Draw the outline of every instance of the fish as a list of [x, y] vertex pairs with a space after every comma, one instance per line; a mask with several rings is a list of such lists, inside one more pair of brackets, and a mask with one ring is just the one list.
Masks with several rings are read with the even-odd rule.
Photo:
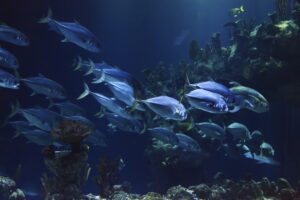
[[95, 130], [95, 131], [88, 135], [84, 140], [84, 142], [85, 142], [94, 146], [103, 147], [107, 147], [107, 141], [106, 141], [107, 139], [105, 135], [101, 132], [99, 130]]
[[219, 114], [223, 113], [227, 113], [229, 109], [227, 104], [222, 96], [218, 94], [205, 90], [201, 89], [197, 89], [185, 94], [186, 99], [187, 97], [188, 103], [192, 106], [190, 107], [198, 109], [211, 113]]
[[54, 142], [53, 138], [52, 138], [48, 132], [42, 130], [36, 129], [37, 130], [32, 130], [21, 132], [20, 134], [26, 138], [29, 142], [39, 145], [44, 146], [52, 145]]
[[5, 71], [0, 69], [0, 87], [5, 88], [12, 89], [16, 90], [19, 89], [19, 85], [20, 85], [18, 78], [17, 78], [13, 75], [8, 72]]
[[59, 109], [61, 115], [64, 116], [68, 116], [81, 115], [85, 115], [86, 113], [84, 109], [77, 105], [68, 101], [64, 102], [56, 103], [50, 102], [49, 108], [56, 107]]
[[214, 81], [207, 81], [196, 83], [190, 83], [188, 78], [187, 76], [187, 81], [189, 86], [194, 88], [195, 89], [201, 89], [212, 92], [212, 93], [216, 93], [224, 97], [224, 98], [228, 104], [232, 103], [236, 100], [234, 100], [235, 97], [233, 92], [228, 88], [222, 84], [218, 83]]
[[268, 156], [273, 156], [275, 155], [275, 151], [271, 144], [264, 142], [260, 145], [260, 147], [261, 155]]
[[191, 137], [186, 135], [187, 134], [180, 133], [176, 133], [176, 137], [178, 138], [178, 145], [180, 149], [181, 147], [184, 151], [191, 152], [200, 152], [201, 150], [200, 146], [197, 142], [197, 141], [192, 138]]
[[147, 130], [147, 133], [151, 134], [154, 137], [164, 142], [164, 143], [168, 143], [174, 145], [178, 145], [179, 141], [178, 138], [175, 133], [168, 128], [164, 127], [156, 127], [152, 128], [148, 128]]
[[6, 50], [0, 47], [0, 66], [10, 69], [14, 69], [15, 70], [19, 68], [19, 64], [18, 60], [13, 54]]
[[47, 131], [51, 131], [57, 124], [62, 118], [59, 114], [47, 109], [41, 108], [28, 108], [24, 109], [20, 108], [19, 102], [15, 105], [11, 105], [12, 109], [11, 113], [8, 117], [8, 120], [17, 114], [20, 114], [26, 119], [30, 126], [34, 126], [42, 130]]
[[164, 118], [172, 120], [181, 121], [186, 120], [187, 118], [187, 112], [183, 104], [181, 103], [177, 100], [171, 97], [167, 96], [157, 96], [159, 97], [155, 97], [140, 101], [143, 103], [150, 109], [158, 115]]
[[249, 147], [247, 145], [238, 143], [239, 144], [223, 144], [222, 147], [223, 148], [225, 152], [225, 156], [229, 156], [231, 158], [240, 158], [243, 154], [248, 153], [252, 154], [251, 153]]
[[133, 117], [114, 99], [108, 97], [99, 93], [96, 93], [91, 91], [86, 83], [84, 83], [84, 90], [82, 94], [76, 99], [79, 100], [84, 98], [90, 94], [94, 97], [94, 99], [106, 109], [109, 111], [114, 113], [122, 117], [130, 120], [134, 118]]
[[22, 46], [28, 46], [30, 43], [29, 38], [23, 33], [15, 28], [9, 26], [4, 24], [1, 24], [0, 27], [0, 41], [3, 41], [8, 42], [15, 45]]
[[280, 165], [280, 163], [272, 158], [271, 157], [261, 156], [263, 155], [252, 154], [249, 152], [248, 152], [244, 154], [244, 157], [249, 159], [253, 159], [253, 160], [257, 161], [258, 164], [263, 164], [276, 165]]
[[45, 95], [47, 98], [52, 99], [65, 99], [67, 98], [67, 94], [65, 88], [61, 85], [55, 81], [45, 77], [42, 75], [39, 76], [26, 78], [22, 78], [21, 81], [23, 81], [27, 87], [28, 87], [33, 91], [32, 95], [37, 94]]
[[28, 121], [24, 121], [21, 120], [17, 121], [11, 121], [7, 123], [14, 128], [16, 132], [15, 136], [12, 138], [15, 138], [19, 136], [21, 132], [32, 130], [34, 129], [34, 127], [30, 125]]
[[242, 4], [241, 6], [236, 8], [232, 8], [229, 13], [229, 15], [236, 18], [237, 17], [239, 16], [237, 15], [244, 13], [245, 11], [244, 7]]
[[48, 11], [48, 15], [45, 17], [39, 20], [39, 23], [46, 23], [49, 25], [50, 29], [65, 37], [62, 41], [63, 42], [69, 42], [75, 44], [80, 47], [91, 52], [97, 53], [101, 51], [100, 44], [100, 43], [96, 36], [89, 30], [85, 27], [80, 24], [76, 21], [72, 22], [68, 22], [58, 21], [52, 18], [53, 13], [52, 12], [50, 8]]
[[123, 102], [127, 105], [132, 107], [136, 100], [134, 96], [134, 91], [133, 87], [128, 84], [125, 82], [118, 81], [116, 82], [108, 82], [107, 84], [109, 88], [115, 97], [119, 100]]
[[233, 104], [236, 104], [234, 105], [240, 108], [244, 108], [248, 109], [257, 113], [261, 113], [266, 112], [270, 109], [269, 103], [265, 97], [260, 93], [254, 89], [245, 86], [239, 85], [237, 82], [237, 85], [230, 88], [230, 89], [234, 94], [235, 96], [237, 101]]
[[225, 131], [222, 127], [215, 123], [209, 122], [204, 122], [200, 123], [195, 123], [195, 126], [200, 130], [198, 131], [206, 137], [219, 140], [222, 141], [225, 139]]
[[226, 127], [226, 131], [227, 131], [232, 135], [234, 140], [240, 139], [246, 141], [251, 139], [251, 135], [250, 132], [246, 126], [240, 123], [235, 122], [233, 123], [232, 123]]
[[106, 112], [105, 115], [104, 115], [109, 122], [110, 123], [109, 125], [110, 127], [114, 127], [122, 131], [133, 133], [143, 133], [145, 128], [143, 124], [139, 121], [133, 118], [131, 119], [124, 118], [114, 113]]

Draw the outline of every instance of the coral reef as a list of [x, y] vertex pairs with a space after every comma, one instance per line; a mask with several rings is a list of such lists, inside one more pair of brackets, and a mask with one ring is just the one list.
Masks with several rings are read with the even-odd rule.
[[4, 177], [0, 176], [0, 196], [1, 194], [3, 198], [10, 200], [26, 200], [24, 192], [18, 188], [15, 181], [8, 177]]
[[259, 181], [254, 181], [249, 177], [244, 180], [238, 181], [236, 182], [232, 180], [224, 178], [223, 173], [219, 173], [214, 179], [215, 183], [210, 185], [203, 183], [195, 186], [191, 186], [187, 188], [182, 186], [175, 186], [168, 189], [165, 195], [163, 195], [151, 192], [144, 195], [130, 194], [123, 191], [116, 191], [107, 199], [114, 200], [126, 199], [131, 200], [132, 199], [139, 200], [197, 200], [203, 199], [216, 200], [231, 200], [235, 199], [240, 200], [264, 200], [268, 199], [277, 200], [291, 200], [300, 199], [299, 188], [296, 190], [292, 188], [287, 180], [280, 178], [276, 182], [267, 180], [269, 178], [263, 178]]

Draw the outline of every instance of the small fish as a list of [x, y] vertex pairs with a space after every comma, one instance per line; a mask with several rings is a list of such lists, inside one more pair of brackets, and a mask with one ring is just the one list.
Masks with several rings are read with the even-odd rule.
[[272, 158], [270, 157], [263, 156], [255, 154], [251, 154], [250, 152], [246, 153], [244, 155], [245, 158], [252, 159], [256, 161], [257, 161], [258, 164], [263, 164], [276, 165], [280, 165], [280, 163]]
[[106, 112], [105, 115], [106, 118], [109, 122], [111, 127], [112, 126], [113, 126], [122, 131], [134, 133], [142, 133], [145, 131], [144, 128], [143, 124], [139, 121], [133, 118], [131, 119], [124, 118], [114, 113], [112, 113]]
[[164, 142], [164, 143], [168, 143], [174, 145], [178, 145], [179, 141], [178, 138], [175, 133], [168, 128], [164, 127], [157, 127], [153, 128], [150, 128], [146, 131], [154, 137]]
[[122, 117], [130, 120], [133, 118], [116, 100], [108, 97], [99, 93], [91, 92], [87, 84], [84, 84], [84, 91], [77, 99], [79, 100], [84, 98], [88, 95], [91, 94], [97, 102], [101, 104], [104, 108]]
[[251, 135], [250, 132], [246, 126], [240, 123], [233, 122], [235, 123], [232, 123], [226, 127], [226, 131], [227, 131], [232, 135], [234, 140], [240, 139], [246, 141], [251, 139]]
[[41, 94], [46, 96], [47, 98], [52, 99], [65, 99], [67, 95], [66, 96], [66, 91], [64, 87], [58, 83], [41, 75], [41, 76], [25, 78], [21, 79], [32, 91], [33, 89], [33, 94]]
[[196, 123], [195, 126], [199, 129], [200, 133], [201, 134], [202, 134], [206, 137], [219, 140], [222, 141], [225, 139], [225, 131], [222, 127], [217, 124], [210, 122], [203, 122], [201, 123]]
[[90, 32], [87, 28], [81, 25], [77, 22], [65, 22], [59, 21], [52, 19], [52, 12], [49, 8], [48, 15], [48, 16], [39, 20], [39, 23], [47, 23], [51, 29], [64, 36], [66, 38], [61, 42], [70, 42], [77, 45], [82, 48], [91, 52], [96, 52], [94, 53], [100, 52], [100, 44], [98, 40], [94, 34]]
[[230, 89], [235, 95], [236, 99], [235, 106], [239, 107], [240, 108], [245, 108], [253, 111], [258, 113], [262, 113], [268, 111], [269, 109], [269, 103], [265, 97], [262, 94], [255, 90], [251, 88], [247, 87], [238, 84], [235, 86], [230, 88]]
[[176, 133], [176, 137], [177, 137], [179, 142], [178, 145], [181, 148], [185, 151], [192, 152], [200, 152], [201, 150], [201, 149], [199, 145], [196, 140], [195, 140], [189, 136], [186, 135], [181, 133]]
[[6, 25], [1, 24], [3, 25], [0, 25], [0, 40], [3, 41], [7, 42], [20, 46], [27, 46], [31, 43], [30, 42], [28, 38], [25, 34], [14, 28]]
[[16, 77], [9, 73], [5, 71], [0, 69], [0, 87], [4, 88], [13, 89], [19, 89], [19, 81]]
[[149, 108], [158, 115], [164, 118], [169, 119], [180, 121], [187, 119], [187, 112], [183, 104], [182, 104], [177, 100], [173, 98], [166, 96], [157, 96], [159, 97], [155, 97], [140, 101], [147, 105], [148, 109]]
[[59, 109], [61, 115], [66, 116], [84, 115], [85, 115], [85, 113], [84, 109], [77, 105], [73, 103], [66, 101], [68, 102], [54, 103], [50, 102], [49, 108], [56, 107]]
[[84, 139], [84, 143], [85, 142], [94, 146], [105, 147], [107, 146], [106, 137], [103, 133], [98, 130], [95, 131], [88, 135], [88, 137]]
[[206, 90], [211, 92], [216, 93], [222, 96], [223, 96], [227, 103], [233, 103], [234, 101], [234, 93], [228, 88], [222, 84], [218, 83], [214, 81], [207, 81], [196, 83], [193, 84], [189, 83], [189, 80], [187, 76], [188, 85], [196, 89], [201, 89]]
[[225, 113], [229, 111], [228, 106], [223, 97], [223, 96], [220, 95], [206, 90], [201, 89], [198, 89], [194, 90], [185, 95], [190, 105], [194, 108], [202, 110], [210, 113], [214, 113], [218, 114], [221, 113]]
[[19, 68], [19, 63], [17, 59], [13, 54], [6, 50], [0, 47], [0, 66], [11, 69], [15, 69], [15, 70]]
[[260, 145], [261, 155], [268, 156], [273, 156], [275, 155], [275, 151], [271, 144], [264, 142]]
[[242, 4], [240, 7], [234, 8], [230, 10], [229, 15], [236, 18], [239, 14], [241, 14], [245, 12], [244, 6]]
[[45, 146], [52, 145], [54, 141], [53, 139], [48, 132], [42, 130], [38, 130], [32, 130], [21, 132], [21, 136], [22, 134], [28, 141], [38, 145]]

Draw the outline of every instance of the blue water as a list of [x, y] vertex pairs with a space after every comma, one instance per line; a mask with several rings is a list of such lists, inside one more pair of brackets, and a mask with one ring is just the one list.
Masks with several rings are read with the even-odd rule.
[[[228, 31], [222, 25], [231, 19], [228, 15], [228, 9], [242, 5], [246, 6], [246, 13], [241, 16], [246, 19], [253, 19], [258, 22], [268, 20], [267, 14], [274, 10], [274, 1], [247, 0], [230, 0], [226, 1], [214, 0], [104, 0], [67, 1], [63, 0], [53, 2], [42, 0], [33, 0], [21, 2], [5, 0], [0, 5], [0, 20], [23, 31], [31, 38], [31, 45], [27, 48], [19, 48], [6, 44], [0, 45], [17, 55], [21, 65], [20, 74], [24, 77], [33, 76], [39, 73], [44, 74], [62, 84], [67, 89], [69, 97], [74, 100], [82, 91], [82, 84], [85, 78], [79, 73], [73, 72], [72, 67], [73, 59], [78, 55], [98, 61], [104, 60], [110, 64], [119, 66], [139, 78], [143, 68], [153, 66], [162, 61], [169, 64], [176, 63], [182, 60], [189, 62], [188, 49], [191, 40], [196, 39], [202, 47], [209, 41], [212, 33], [220, 32], [223, 45], [229, 44]], [[182, 177], [171, 179], [176, 172], [158, 175], [169, 185], [182, 183], [188, 185], [199, 183], [198, 180], [210, 180], [217, 171], [222, 171], [229, 177], [235, 179], [241, 178], [250, 171], [257, 178], [267, 176], [274, 178], [282, 176], [289, 177], [294, 183], [299, 177], [300, 160], [298, 153], [299, 129], [297, 123], [300, 119], [299, 109], [279, 102], [274, 102], [269, 112], [260, 115], [248, 112], [239, 113], [233, 116], [232, 120], [238, 120], [248, 125], [251, 130], [260, 129], [276, 150], [276, 158], [281, 161], [281, 166], [275, 167], [255, 164], [247, 161], [227, 159], [223, 156], [217, 156], [209, 159], [202, 169], [194, 169]], [[108, 148], [92, 148], [89, 155], [89, 163], [94, 167], [97, 163], [101, 154], [107, 154], [113, 157], [121, 156], [125, 161], [126, 166], [122, 172], [122, 180], [130, 181], [134, 192], [143, 193], [148, 191], [147, 184], [153, 181], [153, 175], [143, 152], [146, 142], [142, 137], [127, 133], [121, 133], [110, 138]], [[45, 170], [41, 154], [41, 147], [26, 143], [25, 139], [10, 140], [12, 129], [6, 127], [1, 129], [0, 164], [0, 172], [10, 176], [20, 162], [23, 166], [19, 186], [30, 187], [40, 190], [40, 177]], [[48, 30], [46, 26], [36, 23], [38, 19], [46, 14], [48, 7], [52, 8], [55, 18], [66, 21], [71, 21], [75, 19], [88, 28], [99, 37], [103, 50], [102, 54], [94, 54], [83, 50], [71, 44], [60, 44], [61, 37]], [[43, 96], [29, 97], [30, 92], [28, 88], [17, 91], [0, 89], [1, 119], [9, 113], [8, 105], [16, 99], [20, 100], [23, 107], [28, 107], [34, 105], [48, 106], [48, 102]], [[92, 115], [99, 107], [92, 98], [87, 98], [79, 104]], [[98, 191], [92, 177], [97, 173], [94, 168], [85, 191], [94, 193]], [[93, 119], [99, 129], [107, 129], [105, 120]], [[183, 31], [187, 33], [178, 46], [173, 44]]]

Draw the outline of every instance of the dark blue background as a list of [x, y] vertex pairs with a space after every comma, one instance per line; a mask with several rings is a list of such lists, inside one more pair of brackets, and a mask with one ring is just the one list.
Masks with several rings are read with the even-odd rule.
[[[62, 0], [56, 1], [34, 0], [21, 1], [13, 0], [2, 0], [0, 8], [0, 20], [23, 31], [31, 38], [31, 45], [27, 47], [16, 47], [4, 43], [0, 44], [15, 54], [18, 58], [21, 65], [20, 72], [22, 77], [34, 76], [41, 73], [63, 84], [67, 90], [72, 101], [82, 92], [82, 84], [85, 80], [80, 73], [72, 71], [73, 59], [79, 55], [85, 58], [91, 58], [96, 61], [104, 60], [111, 64], [119, 66], [142, 80], [140, 71], [144, 68], [153, 66], [160, 61], [167, 63], [176, 63], [181, 60], [188, 61], [188, 45], [192, 39], [197, 39], [202, 47], [209, 41], [211, 34], [220, 31], [223, 44], [228, 44], [228, 32], [222, 25], [230, 19], [227, 11], [233, 7], [245, 6], [247, 12], [242, 16], [249, 19], [253, 18], [259, 22], [268, 19], [266, 15], [274, 9], [273, 1], [265, 1], [257, 0], [253, 1], [237, 0], [224, 1], [214, 0], [139, 0]], [[256, 177], [269, 176], [275, 178], [281, 176], [285, 176], [295, 182], [299, 177], [299, 130], [297, 122], [300, 122], [299, 108], [291, 106], [283, 102], [271, 102], [271, 109], [269, 113], [259, 114], [245, 111], [231, 116], [233, 120], [247, 124], [250, 130], [261, 130], [276, 150], [276, 158], [282, 162], [281, 167], [274, 167], [259, 165], [243, 160], [233, 160], [222, 157], [214, 157], [206, 161], [204, 165], [204, 175], [208, 181], [218, 171], [223, 171], [232, 179], [242, 178], [246, 173], [251, 172]], [[147, 184], [152, 181], [153, 176], [143, 152], [145, 142], [144, 137], [125, 133], [121, 133], [110, 138], [110, 146], [106, 149], [92, 148], [90, 154], [90, 162], [94, 167], [102, 153], [115, 157], [120, 156], [125, 160], [126, 166], [122, 173], [123, 179], [132, 183], [134, 192], [143, 193], [147, 191]], [[19, 162], [23, 167], [23, 172], [19, 184], [24, 188], [39, 190], [40, 186], [39, 178], [45, 170], [41, 154], [41, 147], [29, 144], [23, 139], [10, 140], [12, 129], [6, 127], [1, 129], [0, 145], [0, 174], [12, 175]], [[71, 44], [60, 44], [61, 37], [55, 33], [47, 30], [47, 26], [36, 23], [38, 19], [46, 14], [49, 6], [53, 9], [55, 19], [69, 21], [75, 19], [88, 28], [98, 36], [101, 42], [103, 51], [100, 55], [87, 52]], [[0, 88], [0, 113], [2, 120], [9, 112], [9, 104], [18, 98], [23, 107], [38, 105], [46, 106], [49, 102], [42, 96], [29, 97], [30, 91], [25, 87], [18, 91], [13, 91]], [[92, 115], [99, 108], [93, 99], [89, 98], [79, 103]], [[195, 170], [185, 177], [180, 177], [174, 184], [183, 183], [194, 184], [198, 181], [191, 177], [197, 177], [200, 171]], [[174, 39], [184, 30], [188, 30], [190, 34], [180, 46], [174, 46]], [[106, 128], [106, 121], [94, 119], [99, 129], [105, 132]], [[86, 188], [87, 192], [98, 192], [91, 178]], [[92, 170], [92, 177], [96, 172]]]

